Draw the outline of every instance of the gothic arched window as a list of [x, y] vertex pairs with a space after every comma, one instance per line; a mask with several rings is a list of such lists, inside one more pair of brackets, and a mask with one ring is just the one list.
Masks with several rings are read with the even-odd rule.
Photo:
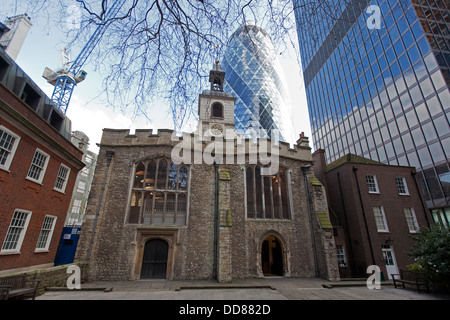
[[133, 188], [143, 188], [144, 183], [145, 167], [143, 163], [139, 163], [136, 167], [135, 174], [135, 178], [133, 186]]
[[287, 173], [286, 169], [282, 168], [274, 175], [261, 175], [261, 167], [257, 165], [258, 166], [248, 166], [246, 170], [246, 184], [247, 206], [247, 218], [264, 219], [291, 219], [288, 189]]
[[188, 167], [184, 166], [179, 166], [167, 159], [162, 158], [136, 163], [135, 168], [135, 172], [130, 204], [130, 209], [128, 219], [128, 223], [149, 225], [180, 226], [186, 225], [188, 205], [187, 207], [189, 172]]

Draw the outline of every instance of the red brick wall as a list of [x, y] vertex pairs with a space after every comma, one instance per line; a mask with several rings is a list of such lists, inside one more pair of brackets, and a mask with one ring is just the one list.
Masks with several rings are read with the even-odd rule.
[[[345, 221], [343, 203], [345, 207], [356, 266], [361, 266], [360, 271], [373, 263], [371, 254], [357, 186], [352, 166], [359, 168], [356, 172], [358, 180], [375, 260], [375, 264], [379, 266], [386, 276], [386, 272], [381, 248], [388, 239], [394, 240], [391, 244], [393, 248], [398, 268], [403, 269], [414, 261], [406, 254], [412, 247], [414, 243], [411, 237], [403, 210], [407, 207], [413, 207], [420, 228], [428, 227], [425, 214], [429, 215], [428, 210], [424, 209], [420, 197], [422, 196], [421, 191], [417, 189], [411, 172], [414, 168], [395, 166], [371, 165], [356, 163], [346, 163], [326, 173], [328, 192], [330, 199], [329, 204], [338, 217], [332, 217], [333, 224], [345, 227]], [[373, 206], [383, 206], [389, 232], [378, 232], [375, 221], [373, 211]], [[366, 181], [366, 175], [375, 175], [378, 183], [380, 194], [369, 194]], [[397, 189], [394, 177], [405, 177], [409, 195], [399, 195]], [[345, 244], [348, 266], [350, 261], [349, 253], [350, 247], [348, 236], [342, 232], [335, 239], [336, 245]], [[337, 174], [339, 173], [341, 186], [339, 189]]]
[[[413, 207], [420, 228], [427, 227], [424, 210], [420, 200], [420, 195], [414, 184], [413, 178], [410, 173], [412, 169], [410, 168], [390, 166], [363, 166], [359, 165], [357, 172], [363, 200], [366, 212], [368, 225], [375, 257], [375, 261], [380, 267], [384, 266], [381, 257], [381, 246], [385, 244], [388, 239], [393, 240], [392, 245], [394, 251], [397, 264], [399, 269], [406, 269], [407, 265], [414, 262], [407, 254], [414, 244], [414, 242], [409, 231], [403, 209], [407, 207]], [[389, 232], [378, 232], [375, 222], [373, 211], [373, 206], [383, 206]], [[367, 175], [376, 175], [380, 194], [369, 194], [365, 177]], [[405, 177], [409, 195], [399, 195], [396, 186], [394, 177]]]
[[[19, 144], [8, 172], [0, 168], [0, 249], [3, 244], [8, 229], [15, 210], [20, 209], [32, 212], [23, 242], [19, 254], [0, 254], [0, 270], [6, 270], [44, 264], [53, 263], [61, 233], [65, 220], [77, 174], [80, 169], [79, 164], [72, 164], [58, 156], [50, 143], [43, 142], [41, 138], [33, 137], [22, 131], [14, 124], [8, 122], [0, 113], [0, 124], [21, 137]], [[0, 85], [0, 96], [3, 101], [7, 101], [10, 106], [17, 111], [24, 111], [24, 115], [47, 135], [75, 157], [81, 161], [82, 153], [67, 140], [54, 130], [31, 110], [22, 104], [8, 91]], [[50, 156], [42, 184], [35, 183], [25, 179], [37, 147]], [[45, 215], [52, 215], [58, 217], [48, 252], [34, 253]], [[64, 194], [53, 190], [59, 168], [62, 163], [69, 167], [71, 171]]]

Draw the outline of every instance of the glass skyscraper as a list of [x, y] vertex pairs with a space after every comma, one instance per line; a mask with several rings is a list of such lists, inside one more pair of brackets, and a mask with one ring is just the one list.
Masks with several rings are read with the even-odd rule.
[[[450, 77], [450, 3], [446, 0], [399, 0], [347, 1], [327, 0], [330, 6], [317, 6], [318, 1], [293, 0], [313, 139], [314, 147], [326, 150], [327, 162], [331, 162], [348, 153], [354, 153], [383, 163], [417, 167], [417, 176], [435, 220], [448, 224], [450, 219], [450, 174], [449, 170], [450, 148], [450, 95], [449, 91]], [[327, 13], [324, 8], [335, 7]]]
[[231, 92], [236, 99], [235, 108], [235, 130], [247, 137], [271, 138], [275, 130], [279, 130], [279, 140], [294, 143], [294, 137], [291, 113], [290, 101], [281, 65], [278, 60], [271, 38], [266, 31], [252, 22], [247, 22], [233, 33], [229, 40], [223, 57], [222, 66], [225, 72], [225, 78], [224, 91]]

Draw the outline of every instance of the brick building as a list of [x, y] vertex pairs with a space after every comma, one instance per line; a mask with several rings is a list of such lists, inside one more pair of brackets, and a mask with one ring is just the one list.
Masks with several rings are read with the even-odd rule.
[[85, 165], [81, 162], [82, 152], [70, 142], [70, 120], [53, 105], [50, 100], [1, 48], [0, 51], [0, 273], [6, 273], [39, 266], [52, 266], [62, 228], [65, 220], [77, 172]]
[[159, 278], [176, 280], [185, 279], [216, 279], [220, 282], [228, 282], [238, 278], [262, 277], [269, 274], [290, 277], [321, 277], [333, 279], [338, 277], [337, 261], [323, 186], [312, 185], [312, 156], [307, 137], [302, 137], [292, 149], [289, 144], [263, 139], [257, 141], [241, 139], [234, 130], [234, 98], [222, 89], [224, 73], [217, 64], [210, 74], [211, 90], [205, 90], [199, 97], [199, 124], [196, 133], [177, 136], [172, 130], [159, 130], [156, 134], [149, 130], [137, 130], [133, 135], [127, 130], [104, 129], [95, 173], [79, 244], [76, 259], [89, 262], [89, 276], [90, 280]]
[[324, 150], [320, 149], [313, 154], [315, 175], [326, 187], [330, 209], [330, 217], [334, 230], [337, 255], [341, 277], [367, 277], [366, 270], [369, 265], [378, 265], [386, 279], [391, 278], [390, 274], [397, 273], [401, 269], [406, 270], [407, 265], [415, 262], [406, 254], [412, 247], [414, 242], [411, 236], [418, 232], [422, 227], [428, 227], [432, 220], [424, 204], [424, 200], [415, 178], [415, 168], [410, 167], [387, 165], [355, 155], [349, 154], [327, 165], [325, 163]]

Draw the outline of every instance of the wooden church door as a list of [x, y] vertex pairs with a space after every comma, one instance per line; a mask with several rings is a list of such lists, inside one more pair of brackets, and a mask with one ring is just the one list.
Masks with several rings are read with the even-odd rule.
[[142, 266], [141, 273], [141, 278], [162, 279], [166, 279], [166, 275], [168, 252], [168, 244], [166, 241], [159, 239], [153, 239], [146, 242], [144, 250]]

